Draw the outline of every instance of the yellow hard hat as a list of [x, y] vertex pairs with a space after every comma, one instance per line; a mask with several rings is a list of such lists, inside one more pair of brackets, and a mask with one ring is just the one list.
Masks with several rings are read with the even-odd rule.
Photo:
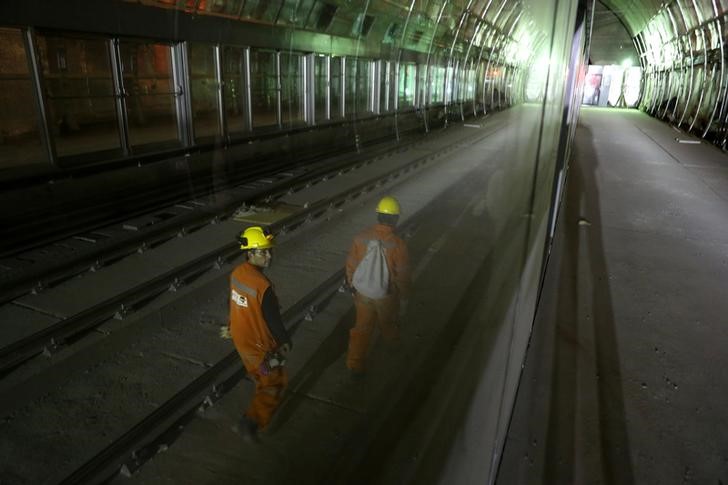
[[241, 244], [240, 249], [244, 250], [257, 249], [265, 249], [273, 247], [273, 235], [270, 234], [266, 235], [263, 229], [258, 226], [251, 226], [244, 231], [239, 237], [239, 241]]
[[379, 202], [376, 208], [376, 212], [381, 214], [396, 215], [400, 215], [400, 206], [398, 202], [394, 197], [390, 196], [384, 196]]

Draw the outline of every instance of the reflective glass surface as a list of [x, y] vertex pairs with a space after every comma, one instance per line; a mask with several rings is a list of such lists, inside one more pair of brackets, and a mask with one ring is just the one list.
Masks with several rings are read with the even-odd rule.
[[357, 63], [356, 84], [356, 110], [359, 116], [365, 116], [373, 112], [372, 108], [373, 98], [372, 93], [374, 85], [372, 81], [373, 67], [373, 62], [368, 59], [359, 59]]
[[298, 54], [281, 54], [281, 87], [282, 123], [285, 125], [295, 125], [305, 122], [303, 97], [304, 95], [303, 68], [304, 58]]
[[331, 119], [340, 119], [342, 116], [343, 101], [342, 94], [342, 57], [332, 57], [331, 60], [330, 71], [331, 75], [330, 86], [330, 110]]
[[[242, 417], [253, 389], [249, 379], [214, 403], [207, 398], [191, 426], [183, 426], [152, 474], [201, 426], [216, 426], [195, 452], [202, 454], [219, 445], [225, 450], [213, 460], [181, 460], [194, 473], [211, 473], [207, 478], [185, 477], [191, 483], [266, 481], [282, 483], [492, 483], [507, 431], [532, 326], [544, 262], [568, 158], [568, 130], [575, 125], [581, 91], [578, 74], [584, 72], [584, 30], [575, 30], [575, 10], [564, 2], [544, 1], [473, 3], [471, 10], [461, 2], [407, 2], [357, 2], [170, 0], [144, 3], [157, 6], [153, 17], [179, 22], [180, 30], [164, 39], [153, 31], [144, 39], [118, 33], [82, 38], [69, 34], [39, 35], [44, 92], [49, 108], [49, 127], [62, 157], [119, 147], [116, 106], [128, 121], [131, 173], [153, 174], [169, 175], [199, 197], [198, 187], [214, 191], [255, 175], [262, 187], [279, 181], [268, 171], [337, 155], [337, 172], [325, 181], [285, 193], [291, 198], [308, 196], [307, 189], [344, 193], [357, 185], [362, 193], [337, 205], [304, 202], [284, 208], [296, 212], [310, 208], [326, 212], [310, 227], [289, 226], [267, 275], [281, 292], [280, 304], [289, 309], [333, 274], [337, 283], [356, 234], [377, 222], [376, 201], [389, 190], [401, 200], [400, 232], [410, 257], [395, 269], [412, 274], [384, 292], [386, 302], [373, 303], [340, 290], [288, 324], [295, 344], [290, 360], [291, 383], [285, 392], [285, 375], [261, 392], [256, 414], [279, 413], [256, 450], [238, 438], [251, 427], [230, 428]], [[209, 314], [187, 313], [180, 319], [165, 316], [163, 331], [179, 329], [181, 353], [161, 357], [155, 369], [182, 374], [186, 369], [197, 376], [215, 366], [218, 357], [235, 353], [234, 342], [218, 339], [218, 329], [228, 323], [227, 260], [219, 260], [222, 271], [194, 282], [215, 292], [190, 304], [211, 305]], [[220, 150], [190, 149], [137, 158], [139, 152], [180, 147], [180, 134], [192, 123], [197, 142], [221, 134], [220, 117], [231, 135]], [[29, 83], [15, 30], [2, 31], [17, 50], [0, 47], [3, 60], [16, 67], [2, 70], [1, 82]], [[377, 185], [360, 184], [369, 173], [421, 161], [426, 163]], [[250, 214], [247, 206], [232, 217], [188, 235], [200, 242], [207, 230], [228, 230]], [[304, 130], [306, 104], [321, 122], [327, 119], [327, 99], [332, 119], [345, 121]], [[140, 406], [152, 410], [177, 393], [169, 387]], [[699, 85], [707, 70], [696, 69], [673, 80]], [[270, 359], [252, 364], [251, 377], [271, 376]], [[15, 114], [12, 123], [31, 126], [34, 115]], [[280, 215], [267, 207], [254, 215], [267, 221]], [[221, 51], [222, 86], [217, 84], [216, 45]], [[352, 35], [369, 17], [367, 39]], [[350, 172], [339, 160], [366, 160]], [[214, 193], [229, 208], [237, 195]], [[351, 373], [358, 358], [369, 375]], [[537, 22], [513, 25], [522, 13]], [[530, 47], [523, 57], [514, 54], [519, 43]], [[136, 11], [153, 10], [145, 6], [122, 4]], [[349, 349], [358, 346], [359, 355], [349, 359]], [[160, 244], [185, 244], [182, 237]], [[212, 18], [217, 13], [241, 20]], [[296, 31], [301, 22], [314, 29]], [[144, 372], [128, 374], [147, 381]], [[206, 283], [220, 281], [218, 291]]]
[[314, 56], [314, 75], [315, 83], [314, 88], [315, 118], [317, 123], [325, 121], [329, 118], [327, 108], [327, 104], [329, 95], [328, 56]]
[[107, 39], [93, 38], [75, 38], [39, 35], [37, 41], [45, 87], [49, 122], [58, 157], [63, 157], [98, 151], [120, 148], [119, 128], [117, 119], [108, 43]]
[[228, 133], [232, 134], [241, 133], [248, 130], [245, 113], [246, 104], [245, 97], [244, 53], [243, 49], [231, 47], [225, 47], [223, 54], [223, 67], [224, 97], [226, 120]]
[[372, 62], [367, 59], [346, 58], [346, 116], [365, 116], [372, 112], [372, 85], [370, 76], [372, 72]]
[[35, 97], [21, 31], [17, 29], [0, 28], [0, 170], [48, 161], [40, 136], [38, 112], [35, 106]]
[[390, 110], [390, 108], [393, 104], [392, 95], [393, 91], [392, 86], [392, 73], [391, 69], [392, 63], [385, 61], [380, 63], [380, 112], [384, 113]]
[[127, 94], [126, 103], [128, 114], [130, 146], [135, 147], [154, 144], [179, 144], [175, 98], [175, 87], [171, 59], [171, 45], [139, 41], [129, 41], [123, 40], [120, 44], [124, 88]]
[[193, 126], [196, 138], [213, 137], [220, 134], [218, 110], [218, 94], [219, 88], [215, 73], [216, 68], [215, 53], [215, 47], [207, 45], [191, 44], [189, 48], [190, 82]]
[[399, 65], [398, 107], [401, 109], [411, 108], [414, 106], [416, 83], [416, 78], [417, 66], [413, 63], [405, 63]]
[[345, 113], [347, 117], [353, 117], [357, 112], [358, 105], [361, 103], [361, 94], [358, 89], [358, 63], [356, 57], [347, 57], [344, 59], [345, 67], [345, 98], [346, 100]]
[[277, 124], [277, 109], [279, 94], [277, 87], [277, 79], [276, 56], [274, 52], [267, 51], [251, 50], [251, 81], [252, 111], [253, 127], [258, 127], [269, 126]]

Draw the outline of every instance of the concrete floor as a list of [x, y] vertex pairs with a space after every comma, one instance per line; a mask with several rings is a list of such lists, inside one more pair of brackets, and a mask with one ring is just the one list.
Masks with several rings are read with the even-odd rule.
[[497, 481], [501, 485], [524, 484], [728, 484], [728, 394], [725, 373], [728, 363], [728, 224], [728, 157], [712, 145], [679, 143], [691, 137], [637, 111], [583, 108], [577, 131], [567, 190], [525, 367]]

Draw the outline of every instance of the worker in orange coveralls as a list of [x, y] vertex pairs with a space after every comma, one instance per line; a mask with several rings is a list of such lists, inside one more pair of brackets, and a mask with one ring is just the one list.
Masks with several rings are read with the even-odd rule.
[[238, 430], [247, 441], [258, 442], [258, 430], [266, 427], [280, 403], [288, 380], [284, 364], [286, 355], [291, 347], [291, 340], [283, 324], [277, 299], [270, 281], [263, 273], [263, 269], [270, 265], [272, 258], [273, 239], [271, 235], [266, 235], [261, 227], [254, 226], [246, 229], [240, 237], [241, 249], [245, 252], [246, 261], [234, 269], [230, 277], [230, 316], [229, 333], [248, 373], [255, 383], [255, 394], [245, 414], [238, 425]]
[[[347, 359], [346, 363], [353, 379], [362, 378], [365, 371], [365, 361], [374, 327], [378, 326], [385, 341], [391, 344], [399, 344], [398, 314], [403, 314], [406, 307], [410, 283], [409, 259], [407, 246], [403, 240], [395, 234], [395, 228], [400, 216], [400, 205], [394, 197], [386, 196], [379, 201], [376, 210], [378, 223], [359, 233], [354, 239], [346, 262], [346, 283], [353, 293], [356, 312], [355, 325], [350, 331]], [[363, 286], [357, 287], [357, 275], [363, 260], [368, 259], [367, 253], [379, 244], [383, 254], [383, 259], [386, 263], [384, 288], [379, 292], [366, 297]]]

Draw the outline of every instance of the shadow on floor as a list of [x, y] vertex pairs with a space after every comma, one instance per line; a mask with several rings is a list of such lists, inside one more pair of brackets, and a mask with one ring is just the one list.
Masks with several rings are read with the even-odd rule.
[[[559, 278], [556, 315], [557, 323], [553, 352], [550, 412], [546, 443], [543, 483], [574, 483], [575, 464], [595, 448], [600, 450], [601, 480], [596, 477], [594, 483], [618, 484], [629, 485], [634, 483], [629, 441], [625, 419], [625, 410], [612, 298], [602, 232], [599, 186], [595, 177], [599, 160], [590, 142], [592, 135], [588, 128], [580, 125], [574, 157], [569, 170], [565, 209], [560, 222], [564, 245]], [[580, 389], [577, 382], [579, 361], [584, 359], [584, 336], [578, 333], [589, 324], [579, 320], [585, 316], [578, 308], [589, 302], [594, 345], [596, 403], [578, 403], [588, 397], [577, 393]], [[594, 413], [598, 428], [599, 443], [577, 442], [575, 438], [577, 431], [583, 434], [585, 423], [577, 423], [577, 407]], [[592, 474], [599, 476], [598, 470], [591, 470]], [[581, 259], [580, 254], [585, 254], [588, 260]], [[590, 449], [577, 449], [580, 445]]]

